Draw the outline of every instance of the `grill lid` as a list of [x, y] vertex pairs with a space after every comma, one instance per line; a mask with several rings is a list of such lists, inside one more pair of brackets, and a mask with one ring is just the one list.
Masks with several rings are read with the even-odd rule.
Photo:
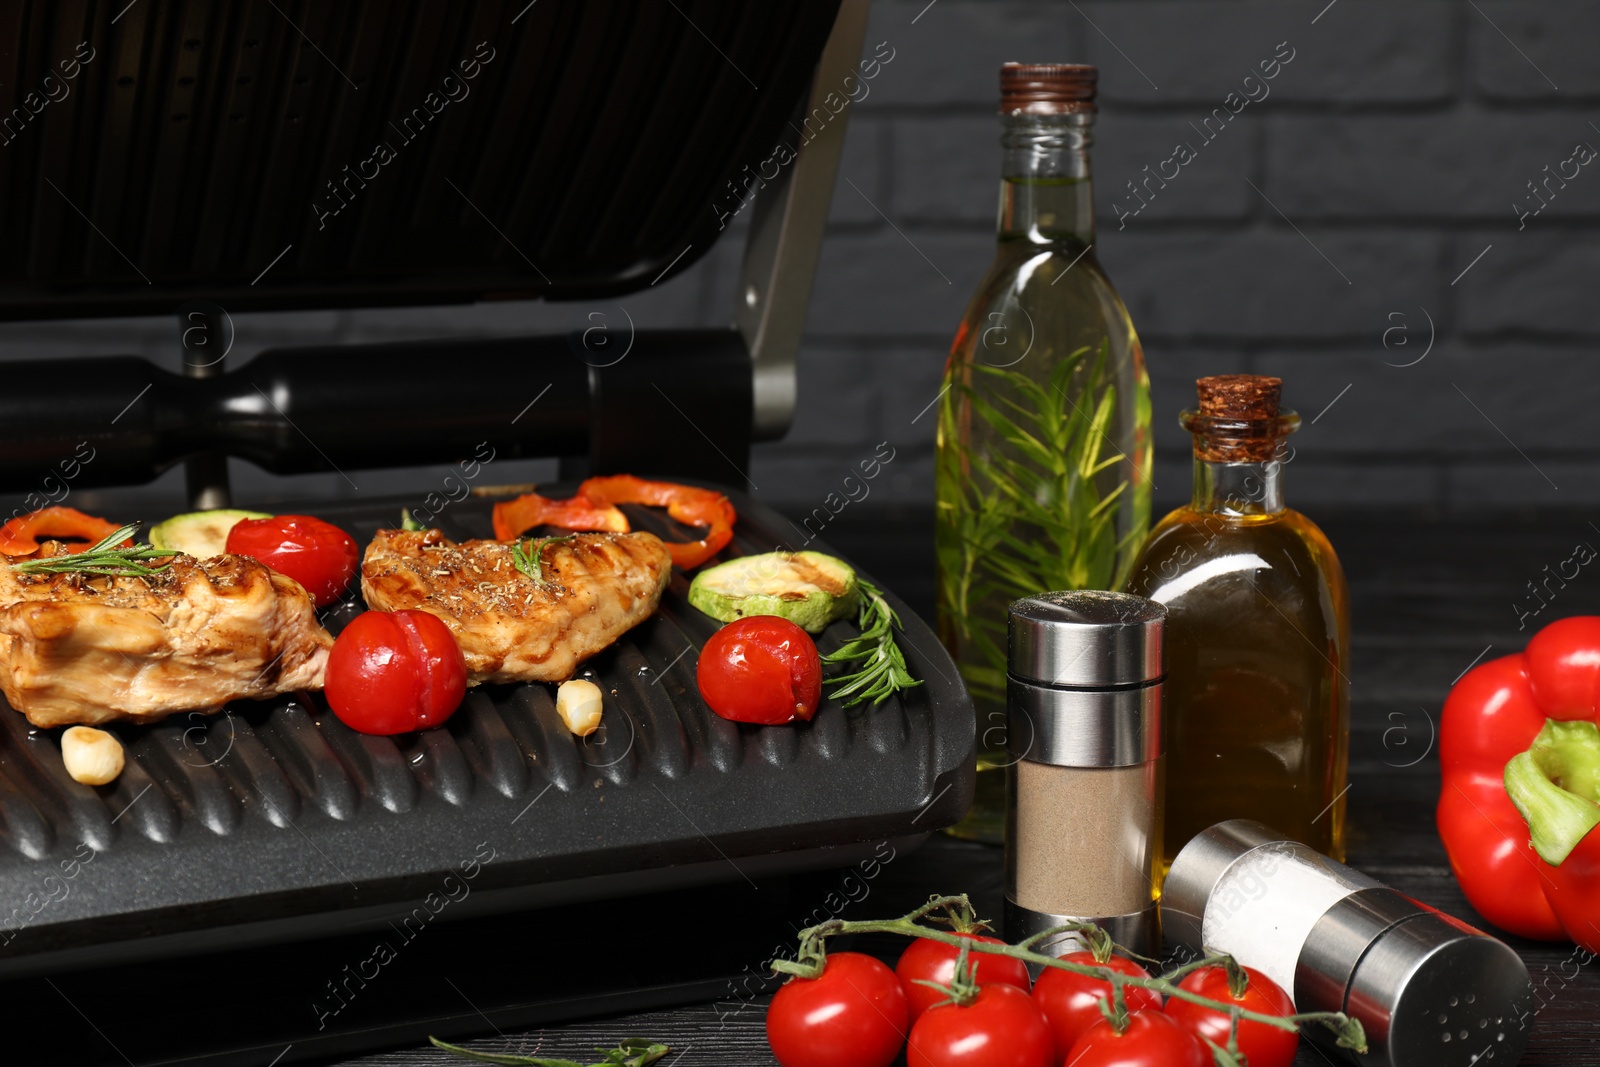
[[0, 318], [164, 313], [199, 296], [235, 310], [462, 301], [496, 297], [577, 298], [633, 291], [690, 264], [715, 244], [743, 168], [760, 166], [796, 112], [838, 11], [839, 0], [552, 0], [214, 4], [143, 0], [106, 19], [92, 4], [0, 3], [0, 104]]

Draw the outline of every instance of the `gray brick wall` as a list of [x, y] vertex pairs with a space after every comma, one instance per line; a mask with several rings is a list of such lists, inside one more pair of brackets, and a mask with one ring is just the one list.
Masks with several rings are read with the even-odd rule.
[[[897, 443], [902, 488], [925, 500], [931, 491], [932, 416], [911, 422], [936, 389], [943, 353], [969, 290], [986, 263], [997, 172], [994, 69], [1000, 60], [1085, 60], [1101, 66], [1102, 105], [1095, 154], [1101, 261], [1127, 301], [1146, 348], [1157, 408], [1157, 501], [1171, 505], [1188, 494], [1188, 440], [1174, 422], [1199, 374], [1246, 370], [1284, 375], [1287, 399], [1306, 417], [1289, 483], [1290, 499], [1312, 510], [1381, 505], [1456, 509], [1583, 504], [1594, 498], [1600, 438], [1589, 415], [1600, 395], [1590, 350], [1600, 331], [1587, 291], [1600, 281], [1600, 177], [1584, 166], [1522, 230], [1511, 205], [1585, 141], [1600, 148], [1600, 130], [1591, 125], [1600, 79], [1589, 56], [1600, 22], [1593, 4], [1368, 0], [1114, 0], [999, 4], [967, 0], [879, 0], [869, 36], [893, 43], [899, 52], [853, 120], [852, 153], [889, 222], [859, 213], [859, 194], [845, 186], [820, 273], [802, 369], [802, 413], [792, 440], [763, 448], [758, 472], [772, 470], [773, 492], [801, 498], [825, 489], [805, 474], [812, 456], [843, 464], [876, 433]], [[1119, 226], [1117, 204], [1133, 206], [1126, 183], [1169, 155], [1229, 93], [1237, 90], [1285, 42], [1294, 54], [1250, 105], [1142, 210]], [[844, 395], [854, 382], [871, 400]]]
[[[1600, 489], [1600, 436], [1592, 428], [1600, 381], [1590, 362], [1600, 331], [1592, 294], [1600, 280], [1600, 167], [1583, 166], [1521, 230], [1512, 205], [1584, 141], [1600, 146], [1600, 66], [1593, 62], [1600, 10], [1594, 3], [1519, 0], [876, 0], [867, 41], [892, 44], [896, 54], [855, 107], [801, 355], [799, 412], [787, 440], [758, 446], [753, 478], [761, 496], [807, 510], [884, 439], [896, 455], [872, 488], [875, 500], [930, 500], [934, 397], [952, 330], [991, 253], [997, 169], [996, 70], [1002, 60], [1083, 60], [1101, 66], [1102, 105], [1095, 156], [1100, 225], [1097, 252], [1129, 306], [1144, 342], [1156, 394], [1159, 504], [1170, 505], [1188, 494], [1187, 440], [1174, 422], [1198, 375], [1248, 369], [1284, 375], [1287, 400], [1306, 416], [1289, 482], [1290, 499], [1312, 511], [1382, 505], [1457, 508], [1586, 504]], [[278, 344], [561, 329], [585, 324], [590, 305], [504, 305], [249, 316], [239, 319], [238, 355]], [[724, 242], [686, 273], [621, 302], [637, 322], [676, 327], [728, 322], [746, 215]], [[170, 324], [133, 321], [0, 326], [0, 354], [11, 356], [138, 351], [173, 364]], [[1283, 43], [1294, 50], [1261, 100], [1252, 103], [1136, 216], [1117, 222], [1127, 183], [1161, 160]], [[240, 469], [251, 492], [354, 493], [334, 474], [271, 482]], [[418, 471], [358, 476], [362, 494], [417, 486]], [[549, 477], [547, 463], [503, 469], [506, 481]]]

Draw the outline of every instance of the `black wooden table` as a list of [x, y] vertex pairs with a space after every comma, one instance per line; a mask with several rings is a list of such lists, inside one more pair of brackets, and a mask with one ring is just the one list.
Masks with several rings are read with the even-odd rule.
[[[1600, 574], [1581, 573], [1520, 633], [1516, 608], [1532, 606], [1525, 584], [1569, 556], [1580, 541], [1600, 545], [1600, 530], [1582, 514], [1546, 514], [1490, 520], [1445, 520], [1437, 517], [1323, 522], [1343, 560], [1353, 593], [1353, 710], [1349, 863], [1432, 905], [1482, 927], [1450, 873], [1433, 822], [1439, 779], [1435, 747], [1438, 710], [1452, 682], [1474, 662], [1519, 650], [1535, 626], [1567, 614], [1600, 614]], [[603, 1018], [533, 1031], [496, 1031], [493, 1010], [485, 1016], [485, 1039], [470, 1043], [478, 1050], [579, 1058], [623, 1036], [645, 1036], [671, 1044], [670, 1067], [762, 1067], [775, 1063], [764, 1042], [764, 998], [754, 985], [764, 960], [752, 959], [744, 976], [732, 975], [723, 998], [674, 1010]], [[1538, 1000], [1526, 1065], [1600, 1065], [1600, 963], [1582, 965], [1572, 946], [1511, 940], [1533, 972]], [[851, 918], [902, 914], [934, 892], [968, 892], [987, 916], [998, 917], [1002, 888], [1002, 852], [937, 836], [916, 852], [898, 854], [869, 883], [839, 881], [861, 900], [844, 913]], [[926, 511], [859, 508], [846, 511], [827, 532], [827, 538], [923, 611], [932, 609], [931, 517]], [[364, 1065], [441, 1065], [467, 1062], [429, 1048], [411, 1048], [343, 1062]], [[1323, 1064], [1324, 1055], [1303, 1042], [1297, 1065]], [[813, 910], [788, 903], [796, 927], [812, 921]], [[892, 960], [897, 944], [866, 944]], [[473, 962], [463, 960], [462, 974], [471, 975]], [[819, 889], [818, 907], [830, 907]]]

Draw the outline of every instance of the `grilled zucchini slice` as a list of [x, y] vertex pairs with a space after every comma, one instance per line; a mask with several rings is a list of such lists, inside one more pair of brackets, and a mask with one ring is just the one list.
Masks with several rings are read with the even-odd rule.
[[159, 548], [173, 549], [201, 559], [224, 554], [228, 535], [234, 525], [243, 520], [267, 518], [272, 516], [262, 512], [234, 509], [213, 509], [174, 516], [152, 527], [149, 534], [150, 545]]
[[750, 615], [772, 615], [782, 617], [816, 635], [831, 622], [854, 615], [860, 600], [855, 570], [840, 559], [813, 551], [789, 552], [780, 551], [738, 558], [701, 571], [692, 581], [688, 601], [699, 610], [725, 623]]

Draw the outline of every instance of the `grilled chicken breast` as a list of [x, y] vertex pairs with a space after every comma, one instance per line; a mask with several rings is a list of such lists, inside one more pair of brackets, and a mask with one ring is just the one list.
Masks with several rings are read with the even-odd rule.
[[369, 607], [380, 610], [419, 609], [436, 615], [450, 627], [462, 649], [471, 682], [560, 681], [570, 678], [578, 665], [654, 612], [670, 577], [671, 563], [665, 546], [653, 533], [580, 533], [540, 548], [542, 582], [518, 570], [512, 558], [513, 543], [477, 539], [457, 544], [435, 529], [424, 531], [380, 530], [366, 550], [362, 568], [362, 591]]
[[180, 554], [163, 570], [149, 578], [89, 576], [84, 574], [24, 575], [0, 564], [0, 686], [11, 706], [41, 727], [119, 720], [152, 721], [180, 711], [214, 712], [233, 699], [260, 698], [321, 686], [331, 637], [318, 621], [311, 598], [299, 584], [246, 557], [225, 555], [203, 560]]

